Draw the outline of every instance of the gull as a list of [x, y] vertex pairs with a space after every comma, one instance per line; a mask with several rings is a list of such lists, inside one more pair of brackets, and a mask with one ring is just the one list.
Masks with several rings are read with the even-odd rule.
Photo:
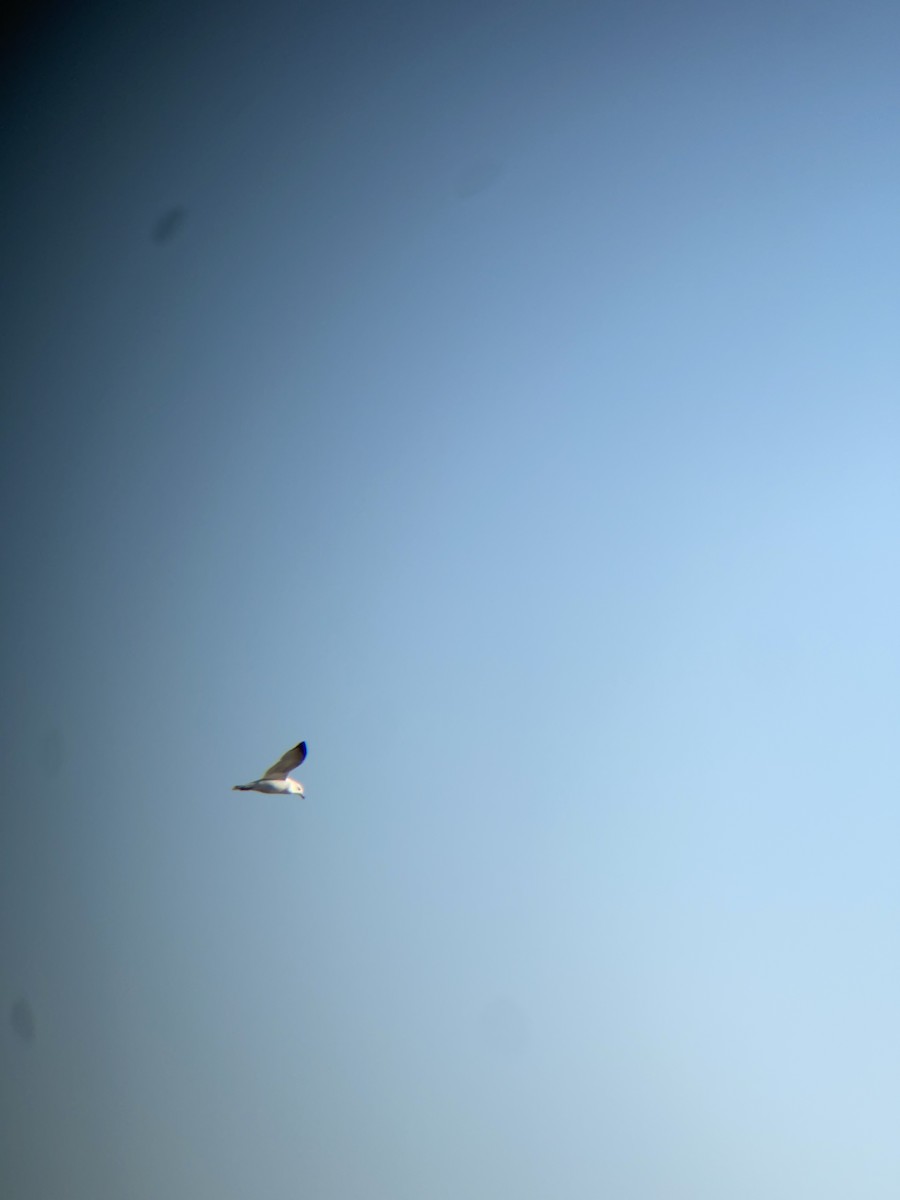
[[301, 741], [267, 769], [261, 778], [244, 785], [235, 785], [232, 790], [250, 790], [264, 793], [295, 794], [305, 796], [303, 785], [287, 776], [301, 764], [306, 757], [307, 749], [305, 741]]

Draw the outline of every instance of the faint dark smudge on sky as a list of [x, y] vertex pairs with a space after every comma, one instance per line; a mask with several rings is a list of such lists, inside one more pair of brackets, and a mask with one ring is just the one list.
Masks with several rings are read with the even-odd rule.
[[30, 1045], [35, 1039], [35, 1020], [33, 1010], [29, 1002], [23, 998], [19, 998], [11, 1005], [9, 1017], [11, 1026], [14, 1032], [21, 1041]]
[[152, 230], [152, 240], [158, 244], [167, 243], [177, 235], [184, 225], [187, 215], [187, 210], [181, 206], [173, 206], [164, 212], [156, 221]]

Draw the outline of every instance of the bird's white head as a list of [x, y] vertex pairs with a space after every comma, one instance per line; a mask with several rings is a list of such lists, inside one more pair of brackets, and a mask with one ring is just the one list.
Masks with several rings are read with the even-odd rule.
[[305, 796], [303, 785], [292, 779], [288, 780], [291, 792], [305, 798]]

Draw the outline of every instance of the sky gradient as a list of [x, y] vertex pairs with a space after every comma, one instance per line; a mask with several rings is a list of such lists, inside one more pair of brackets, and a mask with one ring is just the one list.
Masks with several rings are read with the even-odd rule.
[[[900, 1188], [900, 874], [900, 724], [899, 79], [900, 9], [887, 3], [258, 4], [94, 6], [30, 17], [8, 47], [2, 90], [3, 541], [4, 781], [0, 811], [2, 1193], [18, 1200], [244, 1200], [475, 1200], [619, 1197], [631, 1200], [895, 1200]], [[307, 800], [232, 793], [302, 737]]]

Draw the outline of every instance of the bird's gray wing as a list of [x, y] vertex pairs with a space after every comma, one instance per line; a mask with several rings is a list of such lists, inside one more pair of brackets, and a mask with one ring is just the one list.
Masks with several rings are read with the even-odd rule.
[[280, 759], [267, 769], [261, 779], [265, 780], [279, 780], [284, 779], [304, 761], [307, 751], [306, 742], [302, 741], [283, 755]]

